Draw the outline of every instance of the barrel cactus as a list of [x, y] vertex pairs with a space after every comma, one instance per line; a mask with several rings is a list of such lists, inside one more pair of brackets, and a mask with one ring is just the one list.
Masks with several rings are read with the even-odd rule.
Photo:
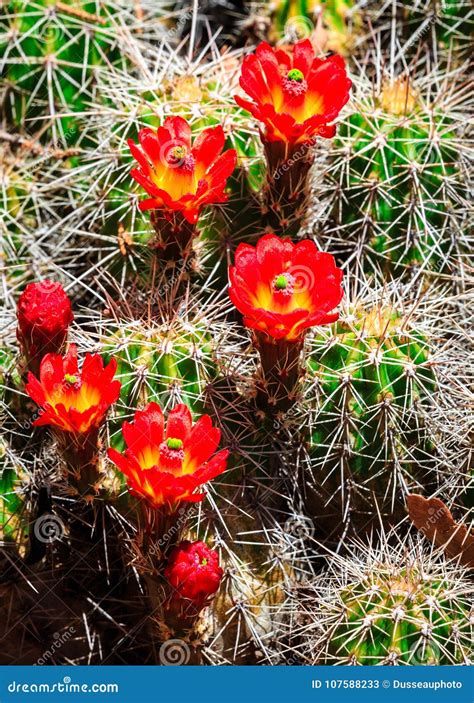
[[122, 440], [119, 429], [124, 419], [129, 419], [136, 407], [141, 407], [152, 401], [161, 403], [165, 407], [172, 407], [179, 403], [184, 403], [196, 413], [203, 412], [205, 405], [206, 389], [217, 374], [217, 352], [220, 338], [211, 332], [205, 320], [186, 321], [178, 317], [169, 324], [144, 324], [140, 321], [103, 326], [99, 334], [100, 347], [105, 358], [117, 360], [116, 378], [122, 383], [120, 398], [110, 429], [114, 448], [122, 448]]
[[409, 486], [433, 483], [433, 448], [426, 436], [417, 408], [422, 403], [428, 403], [436, 387], [436, 382], [429, 342], [415, 326], [392, 306], [375, 303], [371, 308], [356, 306], [329, 333], [322, 332], [315, 336], [308, 358], [308, 377], [320, 398], [311, 429], [309, 494], [323, 515], [367, 526], [379, 510], [384, 514], [391, 514], [394, 505]]
[[26, 122], [29, 132], [39, 131], [48, 134], [48, 123], [41, 117], [45, 110], [49, 112], [51, 133], [56, 143], [68, 146], [81, 142], [83, 136], [76, 115], [84, 111], [97, 92], [97, 75], [113, 66], [119, 69], [130, 65], [124, 52], [125, 43], [121, 43], [121, 34], [113, 20], [112, 4], [86, 0], [55, 3], [50, 0], [37, 0], [30, 2], [23, 0], [10, 0], [6, 4], [2, 19], [2, 37], [1, 42], [6, 70], [6, 92], [3, 99], [10, 124], [17, 127]]
[[378, 95], [363, 98], [354, 113], [341, 125], [336, 143], [338, 150], [328, 171], [328, 180], [324, 185], [332, 190], [332, 212], [328, 230], [334, 223], [338, 229], [338, 243], [342, 250], [352, 253], [366, 273], [381, 276], [415, 276], [424, 273], [440, 274], [459, 269], [466, 244], [461, 225], [467, 192], [456, 156], [459, 142], [456, 120], [440, 101], [435, 101], [427, 94], [420, 94], [408, 79], [399, 78], [385, 83]]
[[294, 42], [314, 34], [314, 41], [326, 50], [334, 51], [345, 54], [349, 51], [352, 45], [356, 32], [361, 27], [361, 13], [354, 0], [279, 0], [270, 4], [271, 13], [271, 26], [269, 32], [270, 39], [276, 41]]
[[473, 628], [468, 576], [463, 568], [445, 561], [441, 553], [431, 554], [421, 542], [404, 539], [392, 546], [386, 543], [381, 547], [371, 547], [367, 554], [367, 547], [359, 544], [348, 557], [331, 556], [329, 567], [303, 595], [303, 619], [316, 618], [311, 627], [320, 632], [312, 643], [310, 655], [320, 664], [393, 665], [439, 665], [472, 663], [473, 651]]

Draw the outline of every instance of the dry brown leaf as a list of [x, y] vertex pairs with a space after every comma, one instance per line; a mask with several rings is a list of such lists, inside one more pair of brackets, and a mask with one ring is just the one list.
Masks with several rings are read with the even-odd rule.
[[410, 518], [415, 526], [432, 542], [437, 546], [441, 547], [449, 558], [459, 557], [460, 563], [474, 569], [474, 534], [467, 529], [465, 525], [456, 523], [451, 513], [445, 504], [438, 498], [427, 498], [414, 494], [409, 494], [406, 499]]

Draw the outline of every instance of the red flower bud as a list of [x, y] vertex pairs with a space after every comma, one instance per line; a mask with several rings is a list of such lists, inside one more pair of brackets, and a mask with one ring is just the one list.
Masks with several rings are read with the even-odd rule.
[[189, 599], [198, 607], [203, 607], [206, 602], [218, 589], [223, 575], [223, 570], [219, 567], [219, 555], [202, 542], [193, 542], [185, 541], [180, 544], [172, 551], [164, 574], [170, 584], [180, 598]]
[[43, 357], [48, 353], [59, 353], [65, 343], [69, 326], [73, 319], [70, 300], [59, 282], [44, 280], [39, 282], [31, 283], [26, 287], [19, 299], [17, 310], [18, 325], [17, 336], [30, 369], [36, 371]]

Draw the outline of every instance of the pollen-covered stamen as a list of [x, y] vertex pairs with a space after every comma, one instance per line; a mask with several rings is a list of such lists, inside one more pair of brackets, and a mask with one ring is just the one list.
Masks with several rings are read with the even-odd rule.
[[306, 93], [308, 87], [302, 71], [294, 68], [289, 71], [283, 79], [282, 82], [284, 92], [291, 96], [297, 97]]
[[276, 276], [272, 283], [272, 287], [275, 294], [286, 296], [284, 297], [289, 297], [293, 294], [295, 285], [295, 278], [291, 274], [283, 273]]
[[167, 163], [174, 168], [179, 168], [187, 172], [193, 172], [195, 167], [195, 160], [192, 154], [188, 152], [186, 146], [182, 145], [178, 145], [171, 148], [167, 154]]

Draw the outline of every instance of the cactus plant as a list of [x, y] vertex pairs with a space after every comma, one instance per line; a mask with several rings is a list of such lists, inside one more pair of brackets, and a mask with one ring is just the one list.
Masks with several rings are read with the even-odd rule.
[[376, 302], [372, 307], [354, 305], [329, 333], [315, 335], [308, 357], [308, 377], [318, 395], [318, 405], [311, 431], [310, 456], [309, 503], [315, 502], [312, 508], [335, 524], [352, 523], [359, 529], [371, 524], [378, 511], [382, 514], [391, 514], [408, 486], [435, 483], [433, 448], [417, 409], [420, 404], [429, 403], [436, 387], [436, 379], [429, 342], [410, 320], [391, 306]]
[[[5, 92], [3, 100], [8, 122], [15, 127], [26, 126], [29, 134], [39, 132], [43, 135], [51, 135], [56, 143], [65, 147], [80, 143], [83, 137], [76, 115], [83, 112], [96, 94], [98, 74], [113, 67], [119, 70], [132, 66], [127, 56], [123, 27], [118, 32], [118, 23], [112, 19], [117, 16], [116, 4], [84, 0], [77, 2], [70, 0], [57, 4], [47, 0], [28, 2], [24, 0], [10, 0], [5, 6], [1, 21], [3, 62], [6, 72]], [[43, 119], [46, 113], [50, 119]], [[127, 14], [122, 10], [122, 17]]]
[[115, 436], [119, 423], [131, 413], [133, 409], [152, 401], [163, 403], [166, 407], [183, 402], [196, 412], [204, 411], [206, 388], [216, 374], [216, 351], [219, 341], [210, 334], [205, 320], [187, 321], [176, 318], [171, 324], [145, 325], [137, 321], [113, 327], [105, 325], [100, 337], [100, 344], [106, 359], [117, 359], [117, 377], [122, 383], [120, 399], [111, 428], [113, 447], [121, 446], [121, 438]]
[[470, 41], [474, 27], [474, 12], [470, 3], [465, 0], [412, 0], [408, 2], [396, 2], [389, 6], [376, 6], [368, 8], [369, 13], [381, 29], [382, 40], [388, 43], [394, 40], [395, 36], [402, 46], [404, 55], [416, 54], [417, 45], [422, 44], [426, 47], [436, 56], [444, 56], [450, 61], [461, 61], [468, 58]]
[[446, 562], [440, 552], [431, 554], [421, 542], [405, 538], [392, 545], [382, 537], [381, 547], [353, 544], [349, 556], [330, 556], [328, 569], [315, 580], [301, 598], [304, 624], [300, 630], [306, 649], [301, 645], [301, 653], [312, 663], [374, 665], [425, 665], [470, 664], [473, 654], [472, 612], [469, 596], [469, 583], [466, 570], [454, 563]]
[[462, 270], [462, 257], [468, 246], [462, 227], [467, 191], [456, 155], [459, 147], [456, 118], [442, 104], [442, 95], [436, 100], [427, 93], [427, 84], [421, 94], [408, 78], [398, 78], [393, 81], [387, 80], [376, 97], [364, 97], [341, 127], [335, 144], [336, 148], [324, 187], [332, 193], [331, 218], [328, 223], [328, 231], [336, 228], [341, 250], [352, 256], [367, 273], [387, 277], [395, 275], [419, 276], [428, 272], [437, 274]]
[[[84, 236], [100, 242], [101, 246], [97, 249], [99, 268], [121, 281], [137, 275], [149, 275], [151, 264], [150, 245], [156, 237], [146, 215], [139, 212], [138, 201], [143, 192], [130, 178], [130, 171], [136, 164], [127, 145], [127, 140], [136, 140], [141, 128], [148, 127], [155, 130], [172, 116], [183, 118], [190, 124], [194, 140], [206, 129], [222, 126], [226, 139], [225, 149], [235, 149], [238, 157], [238, 167], [226, 186], [227, 203], [207, 209], [198, 220], [200, 236], [197, 247], [199, 255], [194, 267], [209, 270], [225, 258], [228, 242], [240, 240], [261, 228], [261, 207], [255, 195], [262, 182], [262, 169], [258, 139], [243, 110], [236, 105], [233, 98], [240, 57], [218, 58], [212, 63], [200, 65], [191, 74], [185, 62], [177, 56], [171, 79], [169, 65], [158, 52], [155, 59], [160, 71], [158, 78], [150, 77], [148, 70], [139, 73], [136, 79], [121, 74], [102, 77], [102, 91], [106, 97], [106, 104], [83, 125], [84, 131], [97, 148], [82, 151], [75, 163], [84, 198], [82, 205], [87, 214], [88, 226]], [[226, 77], [230, 71], [231, 81]], [[239, 221], [234, 216], [238, 211]]]
[[318, 48], [345, 54], [350, 50], [354, 40], [354, 36], [361, 25], [361, 14], [354, 0], [299, 0], [278, 0], [270, 4], [271, 16], [271, 25], [269, 29], [269, 37], [271, 41], [293, 42], [310, 36]]

